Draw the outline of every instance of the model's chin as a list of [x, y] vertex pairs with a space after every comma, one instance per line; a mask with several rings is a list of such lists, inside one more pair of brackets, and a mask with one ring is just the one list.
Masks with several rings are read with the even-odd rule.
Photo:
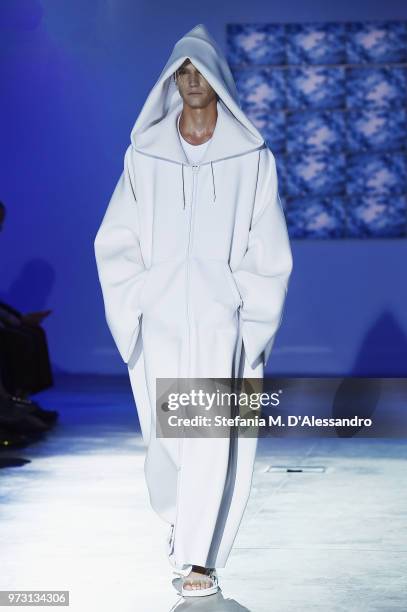
[[204, 108], [208, 106], [209, 102], [208, 100], [201, 95], [188, 95], [184, 100], [184, 102], [190, 106], [192, 108]]
[[206, 101], [202, 95], [200, 94], [191, 94], [186, 97], [187, 101], [192, 105], [194, 104], [197, 105], [201, 105]]

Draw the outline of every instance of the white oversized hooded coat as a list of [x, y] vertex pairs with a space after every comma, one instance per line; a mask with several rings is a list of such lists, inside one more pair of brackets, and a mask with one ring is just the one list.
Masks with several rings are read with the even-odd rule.
[[[170, 526], [168, 557], [175, 571], [187, 574], [192, 564], [224, 568], [249, 497], [257, 439], [202, 438], [167, 439], [156, 437], [155, 378], [262, 377], [282, 318], [283, 308], [293, 262], [285, 219], [279, 196], [275, 159], [263, 138], [241, 109], [234, 80], [223, 53], [202, 24], [197, 26], [177, 42], [162, 72], [148, 96], [132, 130], [131, 140], [124, 157], [124, 167], [96, 236], [94, 246], [107, 323], [122, 358], [127, 365], [146, 449], [145, 472], [152, 507]], [[172, 76], [188, 57], [218, 94], [216, 128], [200, 164], [190, 165], [179, 138], [177, 119], [184, 105]]]

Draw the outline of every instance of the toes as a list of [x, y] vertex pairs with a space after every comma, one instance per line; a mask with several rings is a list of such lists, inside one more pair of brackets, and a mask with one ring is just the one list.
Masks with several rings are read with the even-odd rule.
[[203, 589], [210, 588], [213, 584], [211, 579], [197, 578], [195, 579], [188, 579], [190, 580], [184, 582], [184, 589], [187, 590], [198, 590]]

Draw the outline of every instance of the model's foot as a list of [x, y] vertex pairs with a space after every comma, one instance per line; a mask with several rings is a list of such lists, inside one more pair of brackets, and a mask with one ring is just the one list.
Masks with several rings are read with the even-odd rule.
[[186, 590], [195, 590], [208, 588], [214, 585], [211, 579], [207, 574], [210, 568], [206, 568], [199, 566], [193, 565], [191, 571], [189, 575], [183, 579], [183, 588]]

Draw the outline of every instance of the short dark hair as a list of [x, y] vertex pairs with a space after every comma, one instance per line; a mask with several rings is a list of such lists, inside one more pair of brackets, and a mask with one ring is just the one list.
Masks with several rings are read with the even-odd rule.
[[176, 80], [178, 71], [185, 65], [189, 63], [192, 63], [190, 59], [191, 58], [186, 58], [182, 64], [177, 68], [173, 74], [173, 78], [175, 82]]

